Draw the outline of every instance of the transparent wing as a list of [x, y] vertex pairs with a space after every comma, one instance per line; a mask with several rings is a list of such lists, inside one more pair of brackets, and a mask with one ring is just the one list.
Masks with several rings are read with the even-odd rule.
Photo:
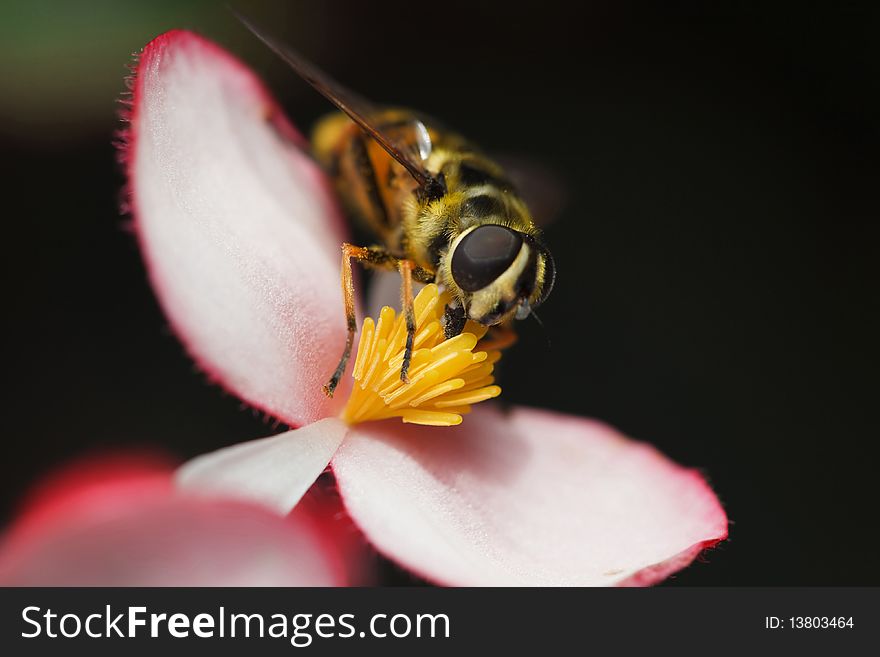
[[533, 221], [540, 226], [545, 226], [556, 220], [568, 204], [569, 194], [568, 188], [557, 172], [543, 164], [518, 155], [493, 153], [491, 157], [503, 170], [505, 175], [510, 181], [533, 215]]
[[435, 189], [443, 183], [424, 167], [424, 161], [431, 152], [431, 141], [426, 128], [420, 121], [410, 121], [408, 130], [404, 130], [402, 124], [394, 129], [377, 127], [369, 117], [378, 115], [379, 109], [370, 102], [344, 87], [316, 67], [289, 46], [281, 42], [240, 14], [233, 10], [237, 18], [257, 37], [279, 56], [301, 77], [359, 125], [361, 129], [378, 143], [398, 162], [402, 165], [422, 188]]

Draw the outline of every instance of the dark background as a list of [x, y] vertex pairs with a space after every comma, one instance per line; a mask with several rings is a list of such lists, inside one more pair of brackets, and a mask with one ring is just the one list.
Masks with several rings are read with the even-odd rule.
[[[525, 323], [521, 342], [504, 360], [505, 401], [597, 417], [656, 445], [679, 462], [704, 468], [732, 519], [731, 540], [670, 581], [674, 584], [777, 585], [880, 585], [877, 551], [877, 231], [880, 130], [880, 21], [851, 3], [832, 13], [723, 3], [697, 12], [680, 4], [657, 13], [619, 2], [514, 5], [448, 2], [349, 2], [238, 3], [346, 83], [369, 97], [428, 111], [493, 150], [522, 153], [555, 169], [569, 189], [569, 205], [547, 234], [559, 268], [558, 286], [541, 313], [553, 347], [534, 323]], [[182, 458], [274, 431], [237, 401], [203, 382], [167, 328], [117, 204], [122, 177], [114, 159], [115, 104], [130, 53], [173, 26], [194, 28], [235, 52], [264, 76], [303, 129], [330, 108], [241, 28], [219, 2], [4, 3], [0, 23], [0, 145], [3, 157], [4, 372], [6, 380], [0, 513], [7, 520], [25, 488], [49, 468], [91, 450], [123, 445], [159, 446]], [[410, 581], [388, 566], [388, 581]]]

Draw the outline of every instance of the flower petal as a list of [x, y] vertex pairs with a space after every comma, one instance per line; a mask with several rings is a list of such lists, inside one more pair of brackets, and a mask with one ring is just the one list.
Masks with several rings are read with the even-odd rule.
[[176, 478], [179, 486], [188, 491], [257, 503], [283, 515], [290, 512], [327, 466], [348, 431], [347, 425], [337, 418], [326, 418], [310, 425], [275, 436], [241, 443], [199, 456], [183, 465], [178, 471]]
[[0, 540], [0, 585], [29, 586], [185, 586], [338, 585], [346, 582], [342, 557], [320, 530], [320, 524], [303, 512], [283, 519], [260, 508], [243, 503], [190, 497], [173, 492], [170, 468], [161, 473], [154, 468], [117, 472], [118, 461], [89, 466], [87, 478], [75, 476], [62, 486], [51, 485]]
[[674, 464], [649, 445], [631, 441], [605, 425], [590, 420], [529, 409], [516, 409], [508, 417], [493, 408], [473, 410], [461, 426], [439, 430], [388, 423], [356, 426], [331, 463], [348, 511], [378, 550], [430, 580], [455, 585], [581, 585], [652, 584], [686, 565], [702, 550], [727, 537], [727, 518], [715, 496], [699, 474]]
[[[258, 79], [238, 61], [217, 46], [189, 32], [173, 31], [159, 37], [145, 47], [137, 65], [131, 123], [124, 152], [131, 186], [135, 225], [153, 286], [172, 325], [193, 357], [211, 376], [249, 402], [295, 427], [327, 415], [340, 403], [328, 401], [320, 389], [334, 370], [346, 336], [339, 279], [340, 245], [344, 238], [341, 219], [324, 176], [302, 149], [302, 141]], [[344, 399], [347, 391], [341, 388], [337, 398]]]

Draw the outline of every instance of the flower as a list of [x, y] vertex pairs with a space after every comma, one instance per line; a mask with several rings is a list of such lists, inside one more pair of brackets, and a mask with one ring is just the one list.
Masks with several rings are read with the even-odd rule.
[[348, 513], [377, 550], [428, 580], [451, 585], [597, 585], [650, 584], [689, 564], [701, 551], [727, 537], [727, 517], [700, 474], [671, 462], [652, 447], [629, 439], [600, 422], [534, 409], [516, 408], [506, 413], [488, 404], [475, 407], [460, 426], [439, 428], [404, 424], [397, 419], [356, 424], [344, 421], [352, 380], [345, 376], [333, 400], [325, 398], [321, 387], [340, 355], [346, 338], [339, 281], [339, 252], [345, 230], [327, 181], [309, 157], [304, 143], [255, 74], [223, 49], [190, 32], [172, 30], [148, 44], [139, 58], [125, 155], [136, 231], [153, 286], [173, 328], [191, 355], [213, 380], [254, 406], [298, 429], [199, 456], [179, 471], [180, 485], [245, 497], [286, 514], [329, 463]]
[[141, 455], [115, 455], [74, 462], [41, 483], [29, 497], [20, 515], [0, 540], [0, 585], [11, 586], [328, 586], [349, 583], [344, 541], [333, 540], [335, 527], [301, 507], [284, 519], [256, 505], [236, 501], [204, 498], [178, 491], [173, 483], [174, 468], [163, 459]]
[[463, 414], [469, 413], [472, 405], [500, 395], [501, 389], [494, 384], [492, 375], [494, 364], [500, 357], [500, 351], [474, 350], [488, 329], [469, 320], [460, 335], [446, 340], [441, 323], [443, 310], [452, 296], [447, 292], [441, 293], [436, 285], [430, 284], [420, 291], [413, 301], [416, 330], [413, 342], [413, 353], [408, 384], [403, 384], [400, 377], [406, 339], [404, 315], [395, 316], [394, 310], [387, 306], [382, 309], [377, 323], [368, 317], [364, 320], [352, 375], [356, 383], [341, 416], [345, 422], [352, 425], [360, 422], [399, 417], [406, 423], [439, 426], [453, 426], [461, 423]]

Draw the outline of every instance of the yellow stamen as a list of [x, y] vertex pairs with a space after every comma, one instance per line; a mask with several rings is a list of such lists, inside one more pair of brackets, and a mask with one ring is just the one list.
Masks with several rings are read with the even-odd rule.
[[448, 292], [442, 292], [433, 284], [422, 289], [413, 301], [416, 326], [408, 384], [399, 380], [406, 340], [405, 319], [388, 306], [383, 308], [377, 321], [367, 317], [363, 323], [353, 370], [354, 386], [341, 418], [350, 424], [368, 421], [399, 417], [406, 423], [440, 426], [458, 425], [472, 405], [500, 395], [501, 388], [494, 384], [493, 369], [500, 356], [500, 351], [475, 351], [488, 328], [468, 320], [461, 335], [446, 340], [441, 322], [445, 307], [451, 298]]

